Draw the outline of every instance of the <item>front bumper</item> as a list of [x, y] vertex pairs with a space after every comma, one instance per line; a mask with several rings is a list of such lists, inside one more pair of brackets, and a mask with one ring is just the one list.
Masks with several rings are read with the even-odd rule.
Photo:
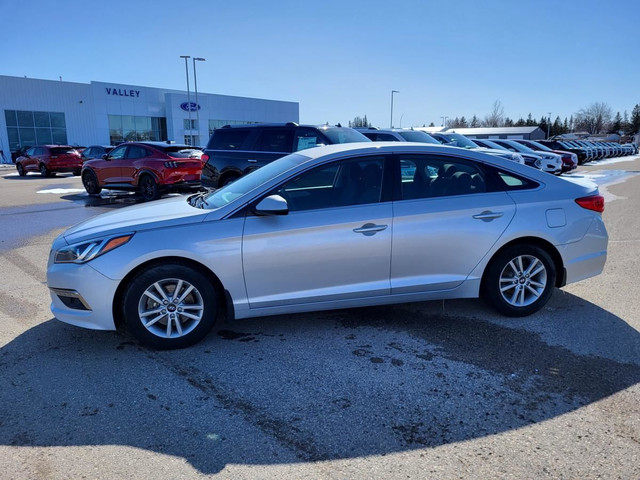
[[[52, 314], [59, 320], [76, 326], [98, 330], [116, 330], [112, 309], [114, 296], [119, 282], [111, 279], [99, 273], [88, 264], [50, 264], [47, 273], [47, 284], [50, 289]], [[78, 300], [70, 301], [70, 297]]]

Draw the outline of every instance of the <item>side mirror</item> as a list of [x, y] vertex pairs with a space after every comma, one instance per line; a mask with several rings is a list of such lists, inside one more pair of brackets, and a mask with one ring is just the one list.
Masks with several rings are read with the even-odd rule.
[[104, 160], [109, 160], [108, 154], [103, 154], [101, 158]]
[[282, 196], [278, 195], [271, 195], [261, 200], [255, 207], [254, 212], [258, 215], [287, 215], [289, 210], [287, 202]]

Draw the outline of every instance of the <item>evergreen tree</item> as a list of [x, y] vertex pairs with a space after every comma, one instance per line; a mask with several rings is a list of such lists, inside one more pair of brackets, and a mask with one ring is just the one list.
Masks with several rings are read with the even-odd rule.
[[559, 116], [557, 116], [550, 128], [550, 133], [552, 136], [559, 135], [563, 133], [564, 133], [561, 121]]
[[470, 127], [473, 128], [477, 128], [480, 126], [480, 122], [475, 114], [474, 114], [470, 123]]
[[631, 126], [629, 118], [628, 112], [626, 109], [623, 114], [622, 129], [625, 135], [629, 135], [630, 133]]
[[623, 121], [620, 112], [617, 112], [611, 125], [609, 129], [608, 133], [613, 133], [620, 134], [620, 133], [622, 129], [622, 123]]
[[634, 135], [640, 132], [640, 104], [636, 104], [632, 111], [630, 125], [630, 135]]
[[532, 114], [530, 113], [529, 112], [525, 125], [528, 126], [536, 126], [537, 124], [537, 122], [532, 118]]
[[565, 133], [569, 132], [569, 126], [568, 122], [567, 117], [565, 117], [563, 125], [563, 132], [561, 133]]
[[514, 125], [514, 124], [513, 120], [508, 117], [506, 117], [504, 121], [504, 127], [513, 127]]
[[526, 126], [526, 121], [521, 117], [515, 122], [514, 126], [519, 127]]
[[549, 123], [548, 119], [546, 117], [542, 116], [540, 121], [537, 125], [545, 134], [546, 136], [550, 126]]
[[460, 128], [468, 128], [469, 125], [468, 122], [464, 116], [463, 115], [460, 119]]
[[429, 127], [435, 127], [434, 123], [432, 121], [429, 125]]

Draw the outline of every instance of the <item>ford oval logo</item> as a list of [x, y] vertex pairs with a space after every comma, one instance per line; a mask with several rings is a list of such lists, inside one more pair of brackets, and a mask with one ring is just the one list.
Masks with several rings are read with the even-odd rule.
[[200, 109], [200, 105], [197, 104], [193, 102], [183, 102], [180, 106], [181, 109], [188, 112], [191, 111], [196, 111]]

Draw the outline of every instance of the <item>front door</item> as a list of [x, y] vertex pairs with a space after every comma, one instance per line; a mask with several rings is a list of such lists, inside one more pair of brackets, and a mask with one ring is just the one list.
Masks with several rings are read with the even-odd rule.
[[109, 184], [120, 183], [121, 177], [121, 170], [125, 155], [127, 145], [123, 145], [113, 149], [108, 155], [105, 160], [100, 161], [100, 166], [99, 177], [102, 184]]
[[371, 156], [346, 160], [312, 170], [290, 181], [271, 193], [281, 195], [288, 202], [289, 214], [280, 216], [258, 216], [250, 214], [246, 217], [243, 238], [243, 265], [248, 299], [251, 309], [255, 308], [342, 300], [390, 294], [389, 276], [392, 230], [392, 203], [383, 201], [384, 177], [384, 156]]

